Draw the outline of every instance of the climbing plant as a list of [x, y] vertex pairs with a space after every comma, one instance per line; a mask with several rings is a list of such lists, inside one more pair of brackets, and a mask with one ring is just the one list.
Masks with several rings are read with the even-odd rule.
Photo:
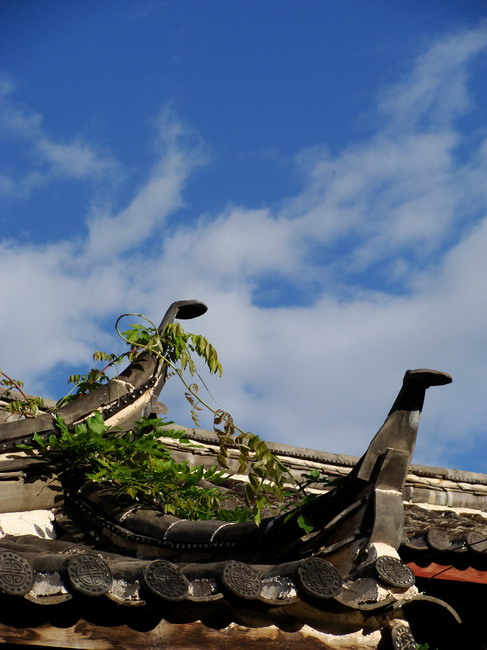
[[[204, 479], [218, 481], [224, 472], [217, 467], [207, 468], [201, 467], [191, 468], [188, 462], [176, 462], [171, 455], [169, 448], [160, 441], [161, 436], [178, 440], [180, 444], [192, 444], [181, 431], [164, 428], [168, 423], [163, 421], [143, 418], [136, 423], [130, 431], [124, 432], [107, 426], [100, 413], [96, 412], [92, 417], [70, 429], [58, 414], [55, 419], [56, 433], [51, 434], [47, 440], [38, 434], [33, 434], [36, 447], [61, 476], [66, 472], [82, 471], [87, 479], [115, 485], [119, 494], [127, 494], [133, 498], [155, 504], [165, 512], [189, 519], [207, 519], [218, 515], [222, 496], [216, 487], [201, 487], [197, 484]], [[22, 449], [31, 450], [32, 445], [19, 445]]]
[[38, 414], [40, 409], [44, 409], [44, 403], [41, 397], [30, 397], [26, 395], [22, 389], [23, 385], [23, 381], [14, 379], [0, 370], [0, 386], [4, 386], [4, 392], [1, 394], [5, 397], [11, 397], [13, 389], [17, 391], [22, 397], [13, 399], [7, 402], [3, 408], [6, 412], [19, 414], [25, 417], [34, 417]]
[[[134, 498], [155, 503], [167, 512], [188, 518], [218, 517], [227, 520], [252, 518], [259, 524], [264, 509], [283, 500], [286, 484], [295, 484], [293, 477], [261, 438], [238, 427], [229, 413], [212, 407], [202, 396], [199, 385], [193, 381], [195, 375], [201, 379], [197, 366], [198, 360], [203, 361], [210, 373], [222, 375], [223, 371], [215, 349], [204, 336], [185, 331], [180, 323], [168, 323], [161, 332], [149, 319], [137, 314], [124, 314], [116, 321], [115, 330], [131, 348], [119, 356], [99, 351], [93, 355], [94, 360], [106, 362], [102, 369], [93, 368], [86, 374], [72, 375], [69, 380], [73, 387], [69, 394], [57, 403], [57, 408], [81, 395], [94, 390], [108, 381], [110, 367], [119, 365], [124, 358], [133, 359], [143, 352], [148, 352], [165, 363], [184, 385], [185, 396], [191, 406], [191, 415], [195, 425], [199, 425], [199, 413], [204, 407], [213, 414], [214, 430], [219, 439], [218, 468], [192, 468], [186, 463], [177, 463], [160, 440], [161, 436], [178, 439], [181, 444], [193, 444], [179, 432], [167, 428], [165, 421], [141, 419], [128, 433], [107, 427], [99, 413], [73, 428], [68, 428], [58, 414], [55, 420], [56, 431], [47, 440], [35, 434], [34, 445], [23, 448], [43, 455], [62, 472], [74, 469], [83, 470], [89, 480], [109, 482]], [[229, 473], [230, 449], [235, 450], [239, 473], [245, 472], [248, 476], [244, 497], [245, 507], [226, 509], [221, 507], [222, 493], [215, 487], [201, 486], [200, 481], [217, 481]], [[24, 415], [32, 417], [39, 407], [28, 403], [26, 394], [16, 407]], [[129, 329], [120, 332], [119, 323], [126, 316], [137, 316], [145, 322], [132, 324]], [[297, 522], [307, 531], [308, 523], [303, 520]], [[10, 380], [12, 387], [20, 388], [20, 383]]]
[[[192, 377], [199, 376], [195, 356], [204, 361], [211, 374], [224, 374], [215, 348], [205, 337], [185, 331], [179, 322], [167, 323], [162, 332], [147, 318], [139, 314], [123, 314], [117, 321], [115, 327], [117, 332], [131, 347], [131, 352], [142, 350], [146, 350], [166, 363], [179, 378], [185, 388], [185, 396], [191, 406], [191, 414], [194, 424], [199, 426], [199, 412], [204, 408], [213, 413], [213, 428], [219, 439], [218, 465], [224, 470], [228, 470], [229, 449], [235, 446], [238, 454], [238, 473], [247, 472], [248, 482], [245, 488], [245, 502], [256, 522], [260, 522], [262, 511], [274, 500], [282, 501], [286, 482], [294, 483], [294, 479], [287, 469], [259, 436], [245, 431], [236, 425], [230, 413], [214, 408], [201, 396], [199, 385], [185, 380], [185, 371]], [[145, 321], [147, 325], [133, 324], [129, 330], [121, 332], [118, 326], [121, 319], [127, 316], [137, 316]]]

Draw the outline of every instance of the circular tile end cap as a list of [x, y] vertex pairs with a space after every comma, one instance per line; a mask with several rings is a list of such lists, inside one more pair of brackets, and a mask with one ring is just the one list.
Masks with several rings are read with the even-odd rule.
[[100, 596], [105, 594], [110, 588], [112, 584], [112, 576], [110, 570], [105, 561], [95, 555], [89, 554], [82, 554], [71, 557], [68, 561], [66, 567], [67, 573], [71, 586], [82, 594], [89, 596]]
[[394, 650], [416, 650], [416, 643], [414, 638], [410, 630], [407, 626], [403, 625], [398, 626], [394, 627], [391, 633], [392, 646]]
[[472, 551], [476, 553], [487, 553], [487, 535], [479, 533], [475, 531], [470, 531], [467, 535], [466, 540], [467, 546], [471, 552]]
[[414, 585], [415, 581], [414, 575], [411, 569], [397, 558], [390, 556], [382, 556], [377, 559], [375, 565], [378, 577], [385, 583], [393, 587], [406, 589]]
[[143, 574], [144, 584], [153, 594], [165, 600], [172, 601], [181, 601], [185, 599], [188, 594], [189, 582], [182, 572], [175, 565], [168, 561], [164, 560], [155, 560], [146, 567]]
[[221, 579], [224, 586], [237, 596], [244, 599], [255, 599], [260, 595], [262, 588], [262, 583], [260, 578], [256, 572], [247, 564], [233, 560], [225, 562]]
[[298, 575], [302, 586], [307, 594], [319, 598], [331, 598], [335, 596], [340, 592], [342, 585], [342, 581], [340, 575], [335, 567], [329, 562], [321, 558], [311, 557], [302, 561], [298, 569]]
[[34, 583], [34, 571], [29, 561], [25, 558], [12, 551], [5, 551], [0, 554], [0, 590], [9, 595], [22, 596], [30, 591]]
[[451, 543], [448, 535], [446, 531], [442, 529], [437, 528], [433, 528], [427, 531], [426, 538], [430, 547], [434, 550], [439, 551], [448, 551], [451, 547]]

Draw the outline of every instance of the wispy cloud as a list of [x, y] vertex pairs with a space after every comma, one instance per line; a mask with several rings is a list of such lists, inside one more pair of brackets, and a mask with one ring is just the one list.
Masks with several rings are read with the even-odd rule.
[[400, 128], [410, 129], [415, 127], [428, 126], [434, 130], [447, 127], [451, 120], [464, 112], [469, 108], [471, 100], [467, 89], [469, 64], [474, 56], [485, 52], [487, 40], [487, 26], [484, 24], [479, 27], [466, 31], [461, 31], [440, 40], [419, 57], [413, 70], [407, 73], [402, 81], [384, 90], [382, 94], [379, 109], [390, 123], [390, 128], [396, 130]]
[[[454, 386], [430, 391], [418, 460], [434, 463], [455, 463], [449, 452], [460, 431], [466, 440], [485, 428], [487, 375], [483, 341], [487, 323], [487, 304], [483, 279], [487, 274], [487, 205], [486, 188], [487, 144], [479, 135], [476, 146], [456, 121], [473, 103], [468, 91], [468, 72], [475, 56], [487, 52], [487, 32], [483, 27], [446, 37], [419, 56], [413, 68], [395, 88], [384, 91], [378, 101], [378, 125], [375, 135], [332, 156], [322, 143], [295, 156], [303, 181], [299, 194], [258, 210], [245, 206], [230, 206], [219, 214], [202, 216], [195, 224], [162, 229], [166, 219], [183, 205], [185, 183], [205, 156], [201, 146], [188, 146], [184, 128], [172, 117], [164, 117], [153, 136], [160, 156], [147, 178], [121, 210], [93, 210], [87, 217], [89, 236], [84, 240], [41, 247], [4, 243], [0, 250], [0, 276], [4, 279], [3, 308], [10, 317], [0, 322], [0, 340], [13, 342], [4, 349], [2, 363], [42, 388], [42, 376], [61, 361], [77, 364], [90, 348], [102, 347], [108, 338], [101, 325], [120, 311], [140, 310], [157, 320], [170, 300], [197, 296], [210, 305], [210, 312], [197, 324], [221, 350], [226, 372], [224, 381], [212, 390], [245, 427], [258, 431], [267, 438], [334, 451], [360, 453], [386, 413], [407, 367], [437, 367], [455, 374]], [[51, 172], [61, 173], [64, 162], [79, 179], [106, 160], [86, 143], [72, 141], [68, 152], [41, 130], [42, 119], [25, 110], [14, 115], [37, 155], [43, 154]], [[277, 293], [270, 309], [254, 299], [271, 278], [276, 280]], [[140, 246], [150, 237], [150, 254]], [[183, 418], [177, 406], [172, 417]], [[308, 295], [304, 303], [295, 292]]]
[[140, 187], [127, 207], [115, 214], [107, 214], [101, 210], [94, 213], [89, 220], [89, 238], [86, 255], [118, 255], [126, 250], [135, 248], [149, 236], [156, 228], [161, 226], [168, 215], [174, 212], [183, 205], [182, 190], [192, 171], [207, 159], [202, 145], [188, 147], [187, 142], [191, 135], [189, 129], [171, 115], [171, 111], [167, 109], [161, 113], [160, 119], [156, 123], [154, 145], [159, 155], [156, 163], [144, 185]]
[[27, 155], [30, 165], [30, 170], [16, 173], [0, 173], [0, 197], [12, 197], [28, 198], [32, 192], [51, 183], [55, 180], [72, 179], [100, 180], [101, 178], [114, 177], [120, 173], [119, 165], [111, 155], [97, 147], [90, 144], [81, 136], [76, 136], [67, 142], [60, 141], [46, 133], [42, 123], [42, 116], [26, 107], [17, 104], [14, 99], [15, 85], [9, 78], [3, 78], [0, 82], [0, 140], [13, 140], [27, 149]]

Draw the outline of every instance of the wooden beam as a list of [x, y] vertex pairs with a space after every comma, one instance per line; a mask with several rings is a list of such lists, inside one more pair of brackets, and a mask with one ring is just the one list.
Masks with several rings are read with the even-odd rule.
[[267, 650], [281, 650], [285, 648], [295, 647], [305, 650], [332, 650], [337, 648], [336, 639], [340, 640], [339, 650], [371, 649], [376, 647], [378, 639], [375, 633], [368, 638], [360, 633], [347, 635], [345, 643], [343, 637], [337, 637], [317, 631], [305, 625], [296, 632], [286, 632], [274, 626], [250, 628], [232, 624], [222, 629], [209, 628], [199, 621], [188, 623], [172, 624], [162, 620], [154, 629], [143, 631], [136, 630], [124, 625], [104, 627], [81, 619], [72, 627], [60, 628], [47, 624], [41, 625], [34, 628], [13, 628], [0, 623], [0, 642], [27, 647], [39, 646], [83, 650], [142, 650], [146, 649], [183, 650], [200, 649], [211, 650], [254, 650], [259, 644]]
[[21, 512], [35, 510], [50, 509], [62, 503], [62, 489], [58, 481], [54, 480], [49, 482], [43, 479], [39, 479], [34, 481], [25, 481], [22, 477], [17, 480], [2, 480], [0, 486], [0, 513]]

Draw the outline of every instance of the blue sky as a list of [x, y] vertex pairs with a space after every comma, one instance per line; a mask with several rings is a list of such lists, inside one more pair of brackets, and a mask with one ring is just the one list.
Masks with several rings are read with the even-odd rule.
[[[360, 454], [386, 415], [407, 367], [433, 367], [453, 373], [452, 386], [429, 390], [415, 461], [487, 472], [487, 355], [486, 336], [487, 162], [487, 13], [483, 0], [409, 2], [329, 0], [247, 2], [110, 0], [59, 2], [0, 2], [0, 276], [2, 280], [0, 369], [24, 380], [29, 391], [56, 397], [63, 393], [67, 375], [86, 366], [94, 349], [120, 349], [112, 328], [118, 313], [137, 310], [158, 321], [171, 301], [194, 296], [208, 303], [209, 313], [191, 325], [208, 336], [220, 352], [225, 371], [223, 380], [209, 383], [218, 405], [232, 412], [241, 426], [272, 440], [337, 452]], [[162, 394], [176, 422], [191, 423], [174, 384]]]

